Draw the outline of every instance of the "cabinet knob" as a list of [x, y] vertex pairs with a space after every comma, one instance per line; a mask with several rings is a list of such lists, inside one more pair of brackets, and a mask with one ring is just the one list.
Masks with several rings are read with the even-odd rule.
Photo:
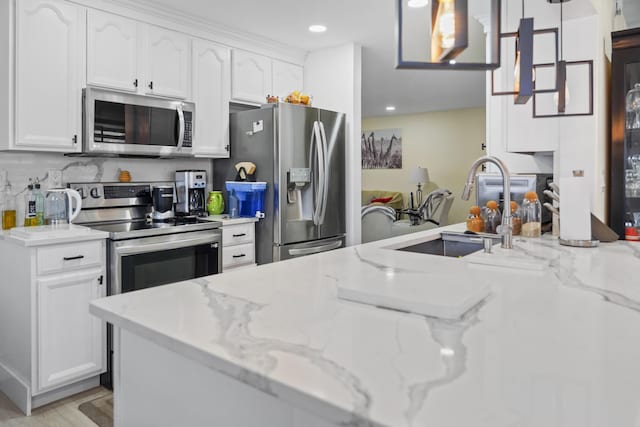
[[138, 79], [136, 78], [133, 83], [133, 86], [137, 88], [138, 86]]
[[149, 89], [153, 90], [153, 81], [151, 81], [148, 86], [149, 88]]

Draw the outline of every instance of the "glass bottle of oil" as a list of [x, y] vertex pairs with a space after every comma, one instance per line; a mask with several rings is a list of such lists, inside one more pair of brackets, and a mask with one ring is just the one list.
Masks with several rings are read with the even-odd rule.
[[24, 226], [26, 227], [33, 226], [37, 225], [36, 210], [36, 201], [34, 193], [34, 187], [30, 178], [27, 188], [27, 191], [24, 196], [25, 200], [25, 207]]
[[3, 191], [3, 195], [4, 203], [2, 209], [2, 229], [7, 230], [16, 227], [16, 204], [15, 199], [12, 193], [12, 187], [8, 181]]

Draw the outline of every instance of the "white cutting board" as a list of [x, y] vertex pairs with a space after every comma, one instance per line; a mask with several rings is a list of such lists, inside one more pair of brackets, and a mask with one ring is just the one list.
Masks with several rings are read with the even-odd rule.
[[428, 316], [446, 319], [458, 319], [490, 295], [490, 287], [485, 284], [476, 282], [466, 274], [426, 274], [422, 277], [414, 275], [412, 280], [402, 280], [398, 278], [394, 280], [384, 280], [365, 283], [343, 283], [338, 285], [338, 298], [355, 302]]

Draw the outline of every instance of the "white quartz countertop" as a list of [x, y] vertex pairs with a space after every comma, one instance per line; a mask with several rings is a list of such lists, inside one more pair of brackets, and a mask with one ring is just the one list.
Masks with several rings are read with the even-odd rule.
[[37, 246], [77, 242], [91, 240], [105, 239], [109, 237], [109, 233], [92, 229], [88, 227], [72, 224], [65, 224], [61, 225], [48, 225], [28, 227], [17, 227], [10, 230], [5, 230], [3, 234], [5, 240], [24, 246]]
[[[566, 248], [550, 237], [528, 240], [516, 238], [513, 254], [533, 257], [546, 266], [536, 271], [470, 264], [469, 260], [480, 253], [457, 259], [397, 251], [387, 247], [423, 240], [441, 231], [436, 229], [316, 255], [115, 296], [92, 302], [91, 313], [236, 379], [341, 425], [398, 427], [413, 426], [463, 427], [640, 427], [640, 243], [618, 242], [591, 249]], [[397, 283], [410, 280], [429, 286], [430, 280], [446, 280], [446, 274], [491, 287], [490, 297], [458, 320], [431, 318], [339, 300], [336, 295], [340, 283]]]

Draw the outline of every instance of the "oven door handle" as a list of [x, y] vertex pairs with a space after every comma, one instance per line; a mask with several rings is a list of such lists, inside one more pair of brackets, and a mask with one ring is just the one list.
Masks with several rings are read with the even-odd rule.
[[206, 236], [168, 241], [156, 243], [132, 244], [117, 246], [115, 250], [118, 255], [128, 255], [144, 253], [156, 252], [206, 244], [210, 244], [215, 245], [216, 249], [220, 244], [220, 236]]

